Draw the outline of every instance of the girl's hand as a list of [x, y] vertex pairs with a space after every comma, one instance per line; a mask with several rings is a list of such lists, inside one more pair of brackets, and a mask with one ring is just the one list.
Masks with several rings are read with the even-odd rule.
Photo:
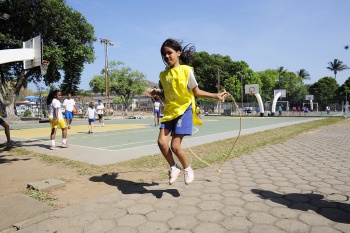
[[225, 100], [229, 95], [228, 91], [227, 93], [226, 90], [222, 90], [218, 95], [218, 99], [223, 103], [225, 102]]
[[152, 89], [149, 93], [152, 95], [158, 95], [160, 93], [160, 89], [159, 89], [153, 88], [155, 89]]
[[56, 119], [54, 123], [56, 126], [58, 123], [58, 119]]

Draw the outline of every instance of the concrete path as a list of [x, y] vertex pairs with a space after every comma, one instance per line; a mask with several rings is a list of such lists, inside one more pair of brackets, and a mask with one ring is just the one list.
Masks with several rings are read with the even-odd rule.
[[[137, 232], [172, 232], [176, 233], [195, 232], [201, 233], [240, 232], [260, 233], [293, 232], [321, 233], [326, 232], [350, 232], [350, 122], [347, 120], [335, 125], [327, 126], [298, 136], [283, 143], [260, 148], [251, 154], [243, 155], [228, 162], [223, 166], [221, 175], [211, 168], [195, 170], [195, 182], [185, 186], [182, 175], [172, 187], [164, 181], [155, 183], [133, 184], [129, 181], [118, 179], [118, 174], [110, 175], [110, 182], [104, 184], [115, 186], [116, 191], [109, 195], [43, 215], [32, 220], [16, 224], [20, 228], [19, 233], [46, 232], [68, 233]], [[125, 190], [121, 188], [127, 181], [133, 186]], [[102, 182], [101, 177], [91, 177], [91, 181]]]

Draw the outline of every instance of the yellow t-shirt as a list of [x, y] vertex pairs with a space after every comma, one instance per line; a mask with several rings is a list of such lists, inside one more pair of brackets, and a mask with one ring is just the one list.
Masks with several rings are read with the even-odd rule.
[[197, 125], [201, 125], [202, 123], [197, 117], [195, 113], [195, 101], [193, 91], [188, 89], [188, 83], [189, 73], [193, 68], [189, 66], [185, 65], [181, 65], [174, 68], [168, 69], [162, 72], [160, 76], [160, 80], [162, 84], [164, 90], [164, 94], [166, 103], [164, 109], [164, 117], [162, 118], [162, 122], [170, 121], [180, 116], [184, 113], [192, 102], [192, 109], [193, 123]]

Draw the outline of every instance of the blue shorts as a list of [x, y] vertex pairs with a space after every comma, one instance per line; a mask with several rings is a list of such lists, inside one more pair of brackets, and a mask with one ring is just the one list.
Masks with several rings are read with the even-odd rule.
[[154, 111], [154, 115], [155, 113], [158, 117], [160, 114], [160, 110], [159, 109], [155, 109]]
[[89, 123], [94, 122], [95, 122], [95, 118], [91, 118], [91, 120], [89, 117], [88, 121]]
[[73, 119], [73, 113], [71, 111], [67, 111], [66, 109], [65, 114], [66, 119]]
[[193, 122], [192, 117], [192, 106], [190, 105], [187, 109], [184, 114], [170, 121], [164, 122], [161, 123], [160, 128], [161, 129], [165, 129], [169, 130], [173, 134], [188, 135], [192, 135]]
[[2, 118], [1, 116], [0, 118], [0, 125], [1, 125], [5, 122]]

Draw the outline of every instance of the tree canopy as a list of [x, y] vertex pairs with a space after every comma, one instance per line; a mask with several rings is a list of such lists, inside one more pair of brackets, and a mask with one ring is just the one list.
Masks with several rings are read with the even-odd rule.
[[314, 95], [314, 99], [319, 101], [325, 104], [327, 104], [330, 102], [336, 102], [337, 100], [337, 90], [339, 86], [334, 78], [330, 77], [323, 77], [315, 83], [311, 85], [310, 85], [309, 89], [310, 95]]
[[64, 0], [4, 0], [0, 2], [0, 9], [10, 15], [9, 19], [0, 23], [0, 49], [11, 49], [22, 48], [22, 43], [40, 34], [43, 40], [43, 59], [51, 61], [46, 75], [42, 76], [39, 67], [26, 70], [23, 67], [23, 62], [14, 62], [0, 65], [0, 74], [1, 81], [0, 100], [6, 104], [8, 116], [14, 116], [14, 112], [13, 105], [21, 88], [26, 86], [28, 82], [43, 82], [48, 86], [53, 83], [58, 82], [61, 78], [61, 74], [65, 73], [64, 85], [61, 86], [63, 93], [71, 92], [73, 94], [78, 90], [77, 86], [80, 84], [81, 74], [84, 64], [93, 62], [94, 58], [94, 53], [93, 42], [97, 40], [95, 39], [93, 26], [88, 23], [84, 16], [80, 13], [67, 6]]
[[[112, 61], [108, 63], [109, 69], [108, 77], [109, 79], [110, 94], [117, 95], [121, 100], [125, 109], [127, 109], [132, 102], [135, 95], [140, 95], [144, 93], [148, 87], [148, 83], [144, 74], [138, 71], [133, 70], [129, 67], [126, 67], [123, 62], [118, 62]], [[106, 92], [106, 79], [105, 70], [102, 70], [100, 75], [95, 75], [91, 80], [89, 84], [93, 91], [93, 92], [102, 94]]]

